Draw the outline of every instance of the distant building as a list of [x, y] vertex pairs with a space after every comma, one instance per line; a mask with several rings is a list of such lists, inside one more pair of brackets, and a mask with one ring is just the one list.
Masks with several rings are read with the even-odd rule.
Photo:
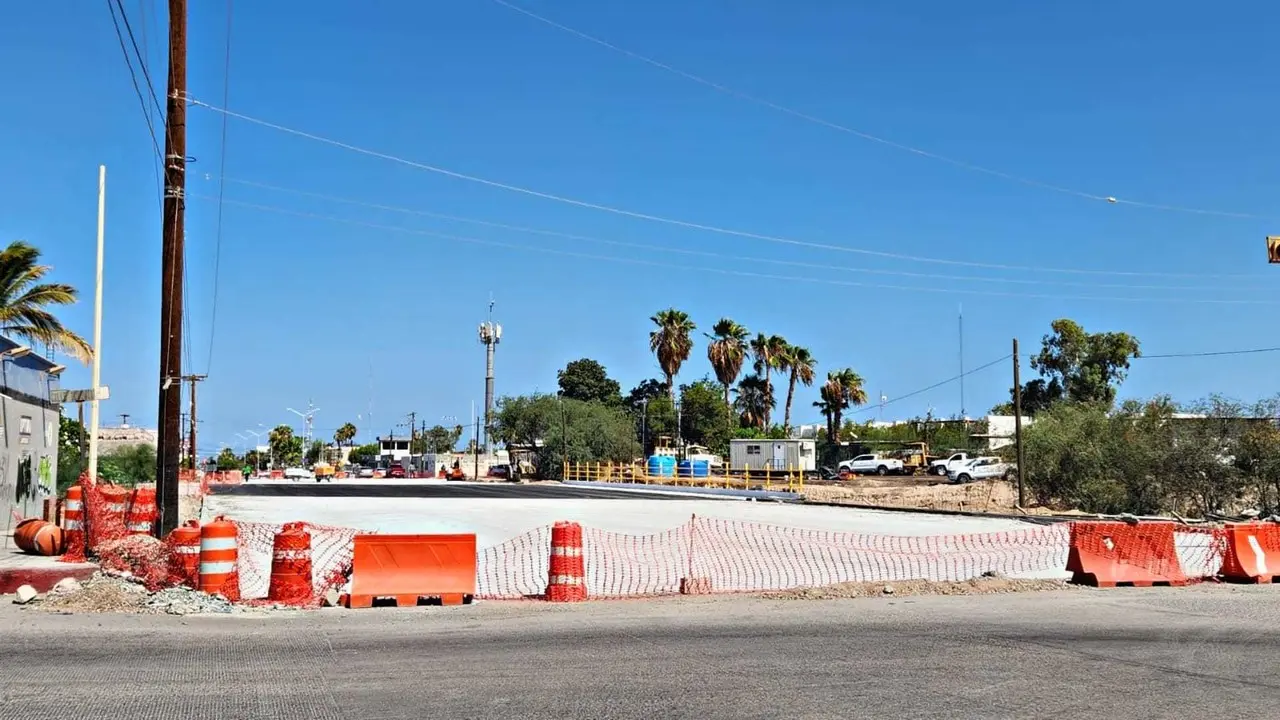
[[100, 455], [108, 454], [123, 447], [146, 444], [154, 446], [158, 445], [158, 431], [153, 429], [133, 427], [128, 425], [123, 425], [115, 427], [100, 427], [98, 433], [98, 451]]
[[[1013, 444], [1015, 440], [1016, 416], [1010, 415], [987, 415], [987, 432], [982, 434], [975, 434], [971, 437], [987, 440], [987, 451], [994, 451]], [[1024, 428], [1033, 423], [1034, 419], [1028, 416], [1023, 416], [1022, 423]]]
[[379, 437], [377, 439], [379, 447], [379, 459], [383, 461], [395, 463], [403, 460], [411, 455], [411, 440], [407, 437], [393, 438], [385, 438]]
[[51, 400], [55, 391], [59, 389], [59, 377], [64, 367], [42, 357], [8, 338], [0, 337], [0, 439], [4, 444], [0, 451], [0, 510], [4, 516], [0, 522], [6, 529], [0, 540], [0, 547], [8, 547], [17, 517], [41, 516], [44, 499], [56, 496], [56, 489], [61, 408]]

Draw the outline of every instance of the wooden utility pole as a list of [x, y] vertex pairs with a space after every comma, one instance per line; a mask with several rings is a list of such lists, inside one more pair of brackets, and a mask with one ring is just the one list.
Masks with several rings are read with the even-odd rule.
[[157, 535], [162, 538], [178, 526], [179, 491], [178, 474], [182, 440], [180, 421], [181, 406], [183, 277], [185, 189], [187, 64], [187, 0], [168, 0], [169, 16], [169, 66], [166, 103], [164, 165], [165, 184], [162, 217], [162, 282], [161, 295], [157, 475], [157, 503], [159, 507], [159, 522], [155, 524]]
[[187, 413], [189, 422], [188, 453], [191, 460], [191, 469], [196, 470], [198, 457], [197, 448], [197, 400], [196, 383], [206, 379], [207, 375], [190, 374], [182, 377], [183, 381], [190, 382], [189, 397], [189, 412]]
[[1022, 437], [1022, 417], [1019, 349], [1018, 341], [1015, 337], [1012, 344], [1013, 368], [1015, 432], [1017, 474], [1018, 507], [1025, 507], [1025, 488], [1024, 484], [1025, 458]]

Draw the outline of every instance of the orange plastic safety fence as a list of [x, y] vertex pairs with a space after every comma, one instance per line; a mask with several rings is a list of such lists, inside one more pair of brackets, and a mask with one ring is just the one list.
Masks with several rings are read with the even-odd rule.
[[[363, 531], [352, 528], [325, 526], [308, 523], [292, 523], [288, 525], [302, 527], [311, 537], [312, 596], [308, 604], [317, 604], [328, 590], [339, 588], [345, 584], [350, 573], [353, 553], [353, 537]], [[287, 526], [280, 524], [233, 521], [238, 528], [238, 567], [241, 597], [248, 601], [267, 598], [270, 584], [275, 537]]]

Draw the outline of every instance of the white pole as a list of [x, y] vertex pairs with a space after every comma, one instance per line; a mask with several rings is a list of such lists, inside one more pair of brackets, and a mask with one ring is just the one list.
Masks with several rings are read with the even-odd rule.
[[98, 394], [100, 384], [102, 339], [101, 334], [102, 324], [104, 243], [105, 221], [105, 182], [106, 170], [105, 165], [100, 165], [99, 175], [97, 229], [95, 300], [94, 315], [92, 371], [92, 390], [94, 394], [91, 404], [91, 415], [89, 435], [89, 445], [88, 474], [92, 482], [96, 482], [98, 459], [98, 439], [100, 416]]

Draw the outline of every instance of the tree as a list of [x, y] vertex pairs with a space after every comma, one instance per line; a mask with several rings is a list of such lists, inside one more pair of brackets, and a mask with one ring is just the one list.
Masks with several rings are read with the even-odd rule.
[[757, 374], [752, 374], [742, 378], [735, 389], [736, 396], [734, 406], [739, 415], [740, 426], [755, 428], [762, 431], [767, 429], [767, 418], [774, 404], [774, 397], [769, 391], [768, 383], [763, 377]]
[[682, 437], [689, 443], [703, 446], [722, 455], [727, 455], [733, 420], [732, 410], [723, 401], [723, 388], [716, 382], [707, 377], [681, 387], [680, 424]]
[[267, 461], [266, 456], [261, 454], [255, 449], [246, 452], [243, 458], [244, 465], [254, 470], [261, 469]]
[[273, 458], [281, 467], [297, 466], [302, 462], [304, 449], [304, 439], [294, 436], [291, 426], [281, 424], [269, 432], [269, 444]]
[[[1043, 336], [1041, 352], [1031, 358], [1030, 365], [1043, 377], [1029, 381], [1023, 386], [1021, 402], [1024, 414], [1034, 415], [1063, 400], [1080, 403], [1100, 403], [1109, 408], [1114, 404], [1118, 387], [1126, 377], [1131, 359], [1141, 356], [1139, 341], [1129, 334], [1120, 332], [1089, 333], [1073, 320], [1063, 318], [1051, 322], [1051, 333]], [[1012, 403], [992, 409], [1012, 412]]]
[[655, 379], [646, 379], [632, 389], [624, 403], [635, 413], [640, 413], [646, 403], [660, 397], [668, 397], [667, 389], [662, 381]]
[[454, 452], [456, 446], [464, 431], [462, 425], [456, 425], [449, 429], [440, 425], [436, 425], [425, 430], [417, 435], [412, 444], [412, 452], [416, 454], [440, 454]]
[[621, 399], [620, 386], [618, 382], [608, 377], [605, 367], [598, 362], [587, 357], [569, 362], [557, 375], [559, 387], [563, 398], [617, 405]]
[[70, 417], [60, 416], [59, 433], [59, 443], [57, 477], [57, 487], [60, 492], [64, 490], [77, 482], [81, 473], [86, 469], [87, 461], [81, 451], [81, 443], [82, 439], [87, 441], [87, 432], [81, 423]]
[[120, 447], [100, 457], [98, 467], [98, 478], [112, 484], [131, 486], [141, 483], [154, 483], [156, 478], [156, 448], [149, 444], [139, 444]]
[[31, 343], [39, 342], [62, 351], [83, 362], [89, 362], [93, 352], [88, 342], [67, 328], [47, 309], [51, 306], [64, 306], [74, 304], [77, 299], [77, 290], [68, 284], [38, 282], [51, 270], [51, 266], [38, 264], [40, 251], [23, 241], [14, 241], [0, 253], [0, 334], [24, 339]]
[[778, 369], [780, 359], [788, 345], [785, 339], [778, 335], [768, 336], [760, 333], [750, 343], [750, 349], [754, 359], [753, 366], [755, 373], [763, 378], [766, 393], [769, 399], [767, 403], [762, 427], [768, 427], [771, 423], [771, 411], [776, 405], [771, 378], [772, 370]]
[[783, 429], [789, 433], [790, 428], [791, 412], [797, 381], [806, 386], [811, 386], [815, 378], [816, 359], [807, 348], [788, 344], [778, 358], [779, 369], [789, 373], [788, 391], [785, 406]]
[[243, 468], [243, 459], [237, 456], [231, 448], [223, 447], [217, 457], [216, 462], [219, 471], [236, 470]]
[[654, 353], [665, 376], [669, 396], [674, 404], [676, 395], [675, 378], [680, 368], [690, 355], [692, 348], [691, 332], [697, 328], [687, 314], [674, 308], [670, 308], [659, 312], [650, 319], [659, 328], [650, 333], [650, 349]]
[[312, 441], [311, 445], [306, 448], [304, 463], [309, 466], [314, 465], [322, 459], [325, 445], [323, 441], [317, 439]]
[[349, 445], [353, 441], [357, 433], [357, 429], [354, 424], [347, 422], [337, 429], [334, 434], [334, 442], [340, 449], [344, 444]]
[[821, 403], [815, 403], [826, 415], [829, 442], [839, 443], [844, 411], [850, 407], [865, 404], [867, 400], [863, 378], [850, 368], [840, 370], [829, 372], [826, 381], [820, 391]]
[[708, 344], [707, 355], [714, 372], [724, 391], [724, 405], [728, 408], [732, 407], [730, 396], [731, 389], [737, 381], [746, 358], [748, 349], [747, 344], [749, 333], [745, 327], [727, 318], [722, 318], [713, 326], [712, 333], [705, 336], [712, 341]]
[[348, 458], [349, 462], [356, 465], [367, 466], [373, 465], [378, 460], [380, 453], [380, 446], [376, 443], [371, 443], [356, 447], [350, 452]]
[[632, 417], [621, 408], [549, 395], [503, 397], [497, 405], [495, 436], [505, 443], [538, 448], [538, 470], [543, 479], [556, 479], [562, 476], [562, 459], [571, 462], [629, 462], [640, 452]]

